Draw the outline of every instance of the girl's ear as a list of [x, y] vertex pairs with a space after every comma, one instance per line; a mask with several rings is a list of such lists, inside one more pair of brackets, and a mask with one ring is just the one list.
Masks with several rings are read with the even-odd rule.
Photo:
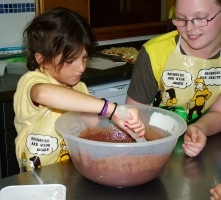
[[43, 62], [43, 56], [39, 53], [35, 53], [35, 58], [38, 64], [41, 65]]

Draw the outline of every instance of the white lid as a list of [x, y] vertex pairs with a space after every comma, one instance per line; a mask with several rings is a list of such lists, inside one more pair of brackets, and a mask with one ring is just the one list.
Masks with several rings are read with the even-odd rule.
[[28, 185], [14, 186], [10, 186], [3, 188], [0, 192], [0, 200], [47, 200], [66, 200], [66, 188], [64, 185], [58, 184], [45, 184], [41, 185]]

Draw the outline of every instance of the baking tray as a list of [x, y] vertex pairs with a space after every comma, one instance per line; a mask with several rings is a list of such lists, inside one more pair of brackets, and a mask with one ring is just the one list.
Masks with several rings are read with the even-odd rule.
[[[104, 59], [108, 59], [115, 62], [126, 62], [121, 59], [121, 56], [111, 55], [104, 54], [100, 51], [96, 51], [96, 54], [92, 56], [99, 57]], [[133, 64], [135, 63], [127, 62], [129, 64]]]

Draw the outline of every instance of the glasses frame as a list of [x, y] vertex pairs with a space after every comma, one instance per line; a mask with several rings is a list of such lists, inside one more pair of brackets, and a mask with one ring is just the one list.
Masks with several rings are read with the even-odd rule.
[[[203, 27], [208, 25], [208, 22], [211, 22], [221, 11], [221, 9], [219, 12], [214, 15], [211, 19], [201, 18], [194, 18], [190, 20], [183, 19], [181, 20], [184, 20], [185, 24], [182, 26], [177, 26], [178, 27], [182, 27], [186, 26], [187, 22], [190, 21], [191, 21], [192, 24], [197, 27]], [[203, 26], [197, 26], [194, 24], [194, 20], [196, 19], [200, 19], [204, 20], [202, 19], [206, 20], [207, 24]], [[172, 23], [176, 26], [174, 23], [173, 22], [174, 19], [180, 19], [182, 18], [172, 18]]]

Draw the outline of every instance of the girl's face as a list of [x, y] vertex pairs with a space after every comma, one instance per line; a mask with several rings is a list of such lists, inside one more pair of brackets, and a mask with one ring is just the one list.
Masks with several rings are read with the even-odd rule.
[[[200, 52], [207, 52], [207, 54], [214, 54], [208, 56], [213, 56], [220, 50], [221, 40], [221, 13], [219, 13], [212, 21], [208, 22], [208, 25], [203, 27], [196, 27], [189, 21], [187, 22], [186, 26], [182, 27], [177, 27], [177, 28], [183, 39], [181, 42], [181, 44], [184, 49], [188, 53], [196, 52], [200, 49]], [[190, 20], [196, 18], [201, 18], [210, 19], [214, 17], [221, 9], [219, 5], [215, 3], [215, 0], [176, 0], [176, 18], [180, 18]]]
[[60, 83], [65, 86], [73, 86], [77, 84], [80, 80], [82, 73], [85, 71], [88, 58], [87, 52], [84, 48], [81, 53], [74, 58], [71, 58], [66, 61], [60, 71], [59, 71], [57, 66], [59, 63], [62, 55], [61, 54], [55, 57], [54, 62], [53, 61], [54, 68], [53, 66], [49, 64], [45, 66], [44, 67], [49, 74], [53, 77]]

